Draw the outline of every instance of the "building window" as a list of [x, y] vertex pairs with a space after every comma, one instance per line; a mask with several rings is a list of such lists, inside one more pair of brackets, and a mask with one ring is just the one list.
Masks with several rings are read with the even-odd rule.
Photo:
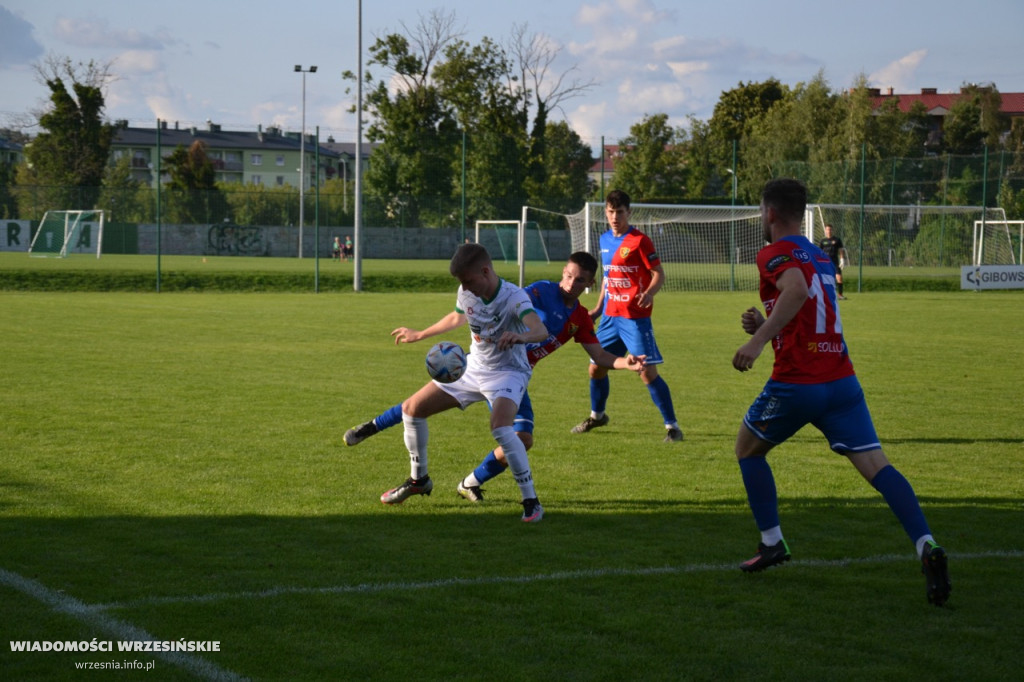
[[284, 155], [277, 155], [275, 160], [276, 166], [284, 166], [285, 162], [285, 158]]
[[285, 184], [285, 180], [284, 176], [276, 176], [276, 185], [278, 186], [282, 186]]
[[251, 156], [251, 165], [256, 166], [262, 166], [262, 154], [257, 153], [253, 153]]
[[253, 175], [251, 178], [251, 184], [254, 185], [262, 185], [262, 180], [261, 175]]

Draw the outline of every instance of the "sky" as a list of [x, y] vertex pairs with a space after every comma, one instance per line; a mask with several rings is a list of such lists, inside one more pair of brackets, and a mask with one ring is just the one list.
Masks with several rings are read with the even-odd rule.
[[[362, 3], [363, 68], [377, 77], [384, 73], [366, 64], [368, 49], [378, 36], [411, 32], [433, 12], [454, 13], [456, 27], [471, 45], [486, 37], [506, 43], [516, 25], [542, 37], [558, 54], [551, 71], [593, 84], [580, 96], [566, 100], [552, 118], [566, 121], [590, 145], [615, 144], [646, 116], [665, 112], [674, 126], [686, 126], [689, 115], [708, 120], [723, 90], [773, 77], [793, 87], [822, 73], [834, 91], [848, 88], [863, 74], [872, 86], [912, 94], [926, 87], [956, 93], [964, 83], [994, 83], [1001, 92], [1024, 92], [1024, 3], [1020, 0], [862, 0], [855, 2], [832, 0], [731, 0], [723, 2], [664, 0], [520, 0], [511, 3], [474, 0], [369, 0]], [[149, 127], [159, 118], [187, 127], [212, 121], [231, 131], [278, 125], [287, 131], [301, 130], [303, 107], [307, 130], [345, 143], [356, 140], [355, 89], [340, 74], [358, 69], [359, 0], [308, 0], [295, 6], [287, 2], [208, 0], [0, 0], [0, 127], [22, 128], [47, 101], [49, 90], [38, 82], [33, 67], [49, 55], [85, 62], [111, 63], [116, 79], [106, 91], [106, 116]], [[303, 78], [296, 66], [319, 68]]]

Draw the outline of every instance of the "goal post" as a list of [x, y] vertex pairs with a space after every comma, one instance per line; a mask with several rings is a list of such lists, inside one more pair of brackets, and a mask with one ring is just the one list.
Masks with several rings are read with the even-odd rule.
[[95, 253], [97, 258], [101, 258], [103, 229], [105, 221], [105, 210], [52, 210], [45, 213], [31, 241], [28, 251], [30, 256], [39, 257], [54, 257], [65, 258], [74, 253]]
[[535, 221], [526, 220], [526, 207], [523, 208], [523, 220], [475, 220], [474, 241], [488, 247], [489, 252], [500, 253], [505, 263], [515, 262], [518, 267], [519, 285], [523, 287], [525, 275], [525, 265], [527, 260], [551, 262], [548, 248], [541, 226]]
[[987, 265], [1024, 265], [1024, 220], [975, 220], [973, 226], [972, 259], [971, 264], [976, 266]]

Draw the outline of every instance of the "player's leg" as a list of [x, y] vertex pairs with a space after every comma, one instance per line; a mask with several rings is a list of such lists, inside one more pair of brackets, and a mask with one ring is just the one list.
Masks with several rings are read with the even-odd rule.
[[353, 446], [382, 431], [402, 423], [402, 406], [401, 403], [392, 406], [373, 419], [348, 429], [345, 433], [343, 438], [346, 446]]
[[432, 492], [433, 483], [429, 477], [428, 469], [427, 446], [429, 433], [427, 423], [427, 418], [442, 411], [461, 406], [459, 398], [435, 382], [429, 382], [402, 403], [402, 419], [404, 427], [404, 441], [409, 454], [411, 475], [405, 482], [381, 495], [381, 501], [386, 504], [399, 504], [412, 495], [428, 495]]
[[662, 415], [666, 431], [665, 442], [680, 442], [684, 437], [676, 418], [672, 396], [666, 381], [660, 375], [658, 368], [664, 361], [654, 337], [653, 328], [650, 318], [635, 320], [623, 320], [622, 336], [627, 350], [634, 355], [647, 355], [647, 361], [641, 377], [647, 387], [652, 400]]
[[[461, 497], [473, 502], [479, 502], [483, 500], [483, 491], [481, 486], [486, 482], [503, 473], [508, 467], [507, 459], [502, 448], [498, 446], [488, 454], [478, 466], [458, 484], [457, 491]], [[514, 419], [513, 428], [518, 438], [522, 441], [526, 451], [530, 450], [533, 444], [533, 411], [528, 391], [523, 396]]]
[[746, 572], [754, 572], [788, 561], [792, 555], [781, 531], [777, 492], [773, 473], [766, 456], [772, 448], [788, 439], [809, 421], [806, 410], [820, 400], [814, 385], [800, 386], [769, 380], [745, 415], [736, 440], [735, 450], [750, 508], [761, 536], [757, 554], [739, 567]]
[[492, 375], [486, 383], [482, 381], [481, 389], [487, 397], [491, 406], [490, 424], [493, 436], [503, 451], [513, 476], [520, 489], [524, 511], [522, 518], [524, 522], [539, 522], [545, 513], [538, 500], [525, 446], [514, 431], [513, 425], [519, 405], [526, 390], [529, 374], [518, 372], [499, 372]]
[[[610, 390], [609, 370], [598, 365], [591, 360], [588, 370], [590, 381], [591, 412], [589, 416], [571, 429], [571, 433], [581, 434], [608, 424], [609, 418], [605, 411]], [[620, 318], [612, 317], [603, 317], [596, 333], [600, 345], [611, 354], [623, 357], [626, 353], [626, 347], [619, 337], [617, 323]]]
[[891, 464], [881, 448], [863, 392], [856, 377], [852, 376], [829, 384], [833, 394], [830, 404], [834, 407], [814, 423], [826, 436], [833, 450], [845, 455], [863, 477], [881, 494], [915, 546], [916, 556], [922, 560], [922, 570], [926, 577], [926, 595], [930, 603], [941, 605], [947, 600], [951, 590], [945, 550], [935, 542], [916, 494], [908, 480]]

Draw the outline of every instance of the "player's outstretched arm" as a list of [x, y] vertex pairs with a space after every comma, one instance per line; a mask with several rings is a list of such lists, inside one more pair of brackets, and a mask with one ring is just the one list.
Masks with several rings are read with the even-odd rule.
[[394, 337], [396, 345], [402, 343], [411, 343], [445, 333], [465, 324], [466, 320], [465, 315], [456, 311], [452, 311], [429, 327], [424, 330], [416, 330], [405, 327], [399, 327], [391, 332], [391, 336]]
[[646, 355], [635, 356], [630, 353], [623, 357], [616, 356], [603, 348], [600, 344], [593, 343], [583, 343], [582, 346], [598, 366], [609, 369], [614, 369], [631, 370], [641, 374], [645, 366]]

